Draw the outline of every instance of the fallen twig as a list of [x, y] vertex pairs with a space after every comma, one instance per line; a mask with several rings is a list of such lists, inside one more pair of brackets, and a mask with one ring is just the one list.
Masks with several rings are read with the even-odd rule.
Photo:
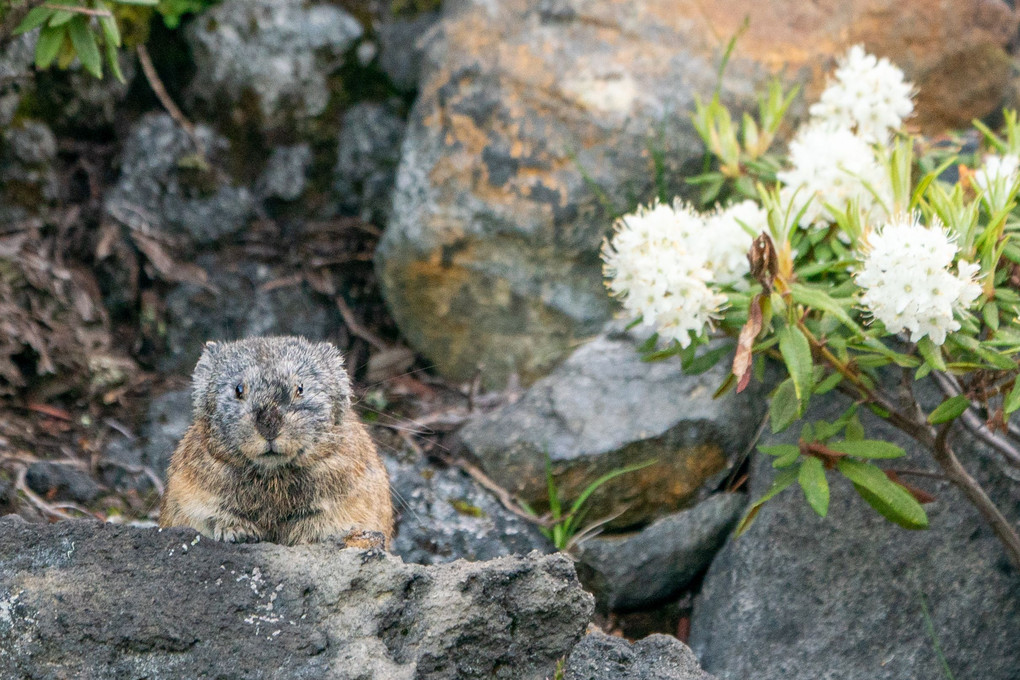
[[205, 156], [204, 146], [197, 134], [195, 126], [184, 114], [169, 95], [156, 70], [145, 45], [140, 43], [136, 47], [137, 54], [145, 77], [157, 98], [168, 113], [186, 133], [192, 141], [199, 155]]

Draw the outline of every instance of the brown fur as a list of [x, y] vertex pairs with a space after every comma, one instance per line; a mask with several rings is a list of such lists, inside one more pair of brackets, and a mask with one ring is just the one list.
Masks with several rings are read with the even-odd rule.
[[[214, 407], [202, 396], [209, 392], [209, 377], [199, 369], [195, 376], [196, 417], [173, 454], [159, 521], [161, 527], [189, 526], [214, 539], [236, 542], [268, 541], [290, 545], [343, 538], [349, 533], [380, 532], [387, 546], [393, 530], [393, 516], [387, 472], [366, 429], [347, 404], [335, 404], [338, 398], [331, 397], [330, 405], [340, 414], [338, 422], [292, 425], [286, 403], [281, 403], [283, 428], [278, 441], [287, 441], [287, 455], [250, 454], [254, 442], [263, 447], [267, 443], [247, 422], [255, 418], [245, 412], [227, 428], [225, 437], [213, 425], [221, 409], [245, 409], [240, 396], [236, 407], [224, 399]], [[250, 375], [251, 363], [276, 362], [281, 354], [257, 352], [252, 360], [239, 360], [226, 344], [229, 360], [220, 362], [236, 373], [238, 366]], [[311, 370], [316, 380], [328, 372], [314, 356], [309, 369], [307, 352], [300, 370]], [[273, 387], [280, 382], [279, 375], [265, 383]], [[289, 346], [283, 345], [283, 357], [291, 357]], [[294, 341], [298, 339], [258, 339], [273, 342]], [[349, 394], [349, 385], [342, 385], [340, 394]], [[222, 383], [229, 386], [234, 378], [229, 377]], [[341, 368], [341, 380], [348, 380]], [[253, 379], [257, 390], [261, 381]]]

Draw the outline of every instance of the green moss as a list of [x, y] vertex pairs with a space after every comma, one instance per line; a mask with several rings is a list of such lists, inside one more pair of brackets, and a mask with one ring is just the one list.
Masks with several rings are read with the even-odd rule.
[[476, 518], [485, 517], [485, 512], [480, 507], [473, 505], [462, 499], [450, 499], [448, 502], [459, 514]]

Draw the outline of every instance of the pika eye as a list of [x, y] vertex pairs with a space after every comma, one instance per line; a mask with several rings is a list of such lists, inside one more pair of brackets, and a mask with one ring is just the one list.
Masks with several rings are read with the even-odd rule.
[[238, 399], [244, 399], [245, 389], [243, 383], [240, 383], [235, 386], [235, 394]]
[[300, 398], [303, 394], [303, 385], [300, 384], [296, 386], [295, 391], [295, 395]]

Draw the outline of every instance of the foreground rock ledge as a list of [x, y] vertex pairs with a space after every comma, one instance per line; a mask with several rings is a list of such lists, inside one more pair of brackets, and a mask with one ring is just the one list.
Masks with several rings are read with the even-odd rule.
[[430, 567], [406, 564], [391, 555], [320, 545], [291, 548], [274, 545], [231, 545], [208, 540], [187, 529], [145, 530], [81, 521], [36, 526], [8, 516], [0, 520], [0, 679], [29, 677], [128, 678], [389, 678], [552, 678], [557, 660], [567, 655], [584, 631], [593, 608], [592, 597], [579, 587], [571, 561], [564, 555], [509, 557], [481, 563], [458, 562]]

